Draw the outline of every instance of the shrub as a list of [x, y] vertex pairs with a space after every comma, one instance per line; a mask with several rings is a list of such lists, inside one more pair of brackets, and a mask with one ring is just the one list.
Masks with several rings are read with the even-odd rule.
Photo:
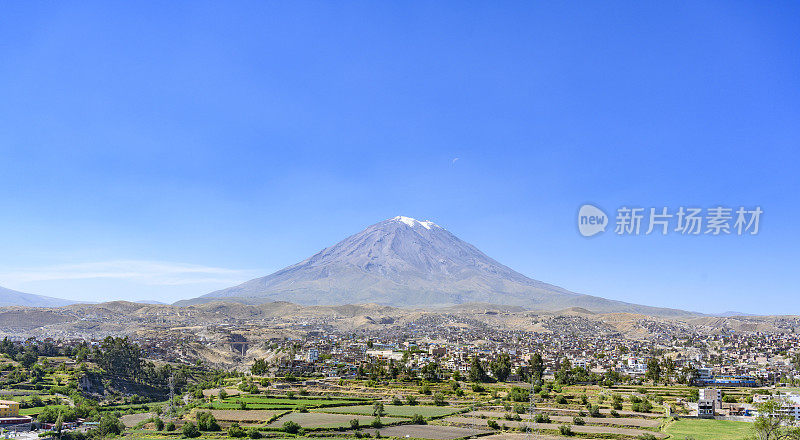
[[610, 411], [610, 415], [613, 417], [620, 417], [620, 415], [615, 408]]
[[411, 406], [417, 405], [418, 401], [417, 400], [414, 396], [410, 395], [409, 394], [406, 398], [406, 403]]
[[254, 427], [248, 430], [248, 437], [252, 439], [260, 439], [262, 436], [261, 432], [256, 428]]
[[558, 404], [567, 404], [568, 402], [565, 396], [560, 395], [556, 398], [555, 402]]
[[573, 431], [569, 425], [560, 425], [559, 430], [560, 434], [564, 436], [570, 436], [574, 435]]
[[355, 430], [359, 430], [360, 428], [360, 424], [359, 419], [355, 418], [353, 419], [351, 419], [349, 423], [350, 423], [351, 429]]
[[170, 431], [168, 432], [174, 431], [176, 430], [176, 426], [174, 422], [171, 421], [167, 423], [165, 427], [166, 431]]
[[548, 415], [546, 414], [539, 413], [534, 416], [534, 421], [537, 423], [551, 423], [551, 421]]
[[472, 391], [478, 393], [482, 393], [486, 391], [484, 387], [481, 384], [477, 383], [473, 383], [471, 386]]
[[307, 413], [308, 411], [308, 409], [306, 405], [299, 405], [297, 408], [298, 412], [303, 413]]
[[157, 417], [155, 417], [153, 421], [156, 429], [157, 431], [161, 431], [163, 430], [165, 425], [163, 420], [161, 418]]
[[185, 438], [195, 438], [200, 436], [201, 434], [199, 430], [196, 425], [192, 422], [186, 422], [182, 428], [182, 433]]
[[487, 423], [488, 427], [495, 430], [500, 429], [500, 427], [498, 423], [494, 420], [488, 420]]
[[579, 417], [575, 416], [577, 417], [573, 417], [573, 424], [576, 425], [585, 425], [585, 422], [583, 418]]
[[398, 396], [394, 396], [392, 400], [392, 404], [397, 406], [401, 406], [403, 403], [401, 399]]
[[290, 433], [291, 434], [295, 434], [299, 432], [301, 428], [299, 424], [295, 422], [290, 420], [285, 422], [282, 427], [284, 432]]
[[372, 421], [371, 423], [371, 427], [375, 428], [379, 428], [383, 427], [380, 416], [376, 416]]
[[657, 436], [656, 438], [653, 434], [648, 433], [644, 433], [635, 438], [639, 439], [637, 440], [657, 440]]
[[525, 408], [523, 404], [518, 403], [514, 405], [514, 412], [518, 414], [524, 413], [525, 412]]
[[197, 429], [201, 431], [220, 431], [221, 429], [217, 421], [213, 415], [209, 412], [198, 412], [196, 417], [197, 421]]
[[240, 427], [241, 426], [237, 423], [233, 423], [228, 429], [227, 434], [229, 437], [236, 438], [241, 438], [246, 436], [246, 433], [244, 429]]
[[427, 424], [426, 420], [425, 419], [422, 415], [415, 413], [412, 416], [411, 420], [412, 424], [416, 424], [421, 425]]
[[430, 387], [426, 384], [419, 388], [419, 393], [425, 395], [429, 395], [432, 393]]

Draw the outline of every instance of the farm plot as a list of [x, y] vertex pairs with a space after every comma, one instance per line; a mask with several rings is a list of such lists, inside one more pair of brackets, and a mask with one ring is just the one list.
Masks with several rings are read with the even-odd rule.
[[128, 428], [134, 427], [138, 424], [155, 416], [155, 413], [140, 413], [136, 414], [132, 414], [124, 415], [120, 417], [120, 421]]
[[[424, 406], [413, 406], [385, 405], [384, 408], [385, 415], [392, 417], [412, 417], [415, 413], [425, 417], [441, 417], [451, 415], [459, 412], [464, 408], [454, 407]], [[315, 412], [319, 412], [345, 414], [373, 415], [373, 405], [358, 405], [356, 406], [351, 406], [331, 407], [315, 410]]]
[[[651, 428], [658, 427], [661, 422], [659, 419], [651, 419], [639, 418], [621, 417], [617, 418], [613, 417], [596, 418], [590, 417], [582, 417], [585, 422], [591, 424], [622, 426], [627, 426], [641, 428]], [[466, 415], [471, 416], [481, 416], [502, 419], [498, 422], [502, 422], [506, 413], [485, 411], [468, 412]], [[550, 419], [557, 423], [571, 423], [574, 417], [570, 416], [549, 415]], [[519, 414], [523, 420], [530, 420], [531, 416], [528, 414]]]
[[378, 430], [371, 429], [366, 431], [373, 433], [380, 430], [381, 436], [386, 437], [413, 438], [439, 440], [449, 440], [483, 434], [491, 432], [490, 430], [484, 430], [451, 426], [431, 425], [396, 425], [382, 428]]
[[358, 400], [338, 399], [292, 398], [257, 396], [245, 396], [230, 398], [211, 403], [214, 409], [242, 409], [242, 404], [246, 405], [246, 409], [272, 410], [289, 409], [294, 409], [300, 406], [304, 406], [308, 408], [318, 408], [323, 407], [362, 403], [363, 401]]
[[[588, 434], [612, 434], [636, 437], [648, 433], [660, 438], [665, 438], [669, 436], [665, 433], [639, 429], [619, 427], [590, 425], [570, 425], [572, 430], [577, 433]], [[523, 426], [528, 426], [535, 430], [558, 431], [560, 423], [538, 423], [510, 421], [503, 420], [497, 422], [501, 425], [517, 428]], [[475, 423], [476, 419], [472, 418], [455, 416], [457, 417], [448, 417], [445, 421], [451, 423], [469, 425]]]
[[[310, 413], [301, 413], [293, 412], [281, 417], [268, 426], [278, 428], [282, 427], [285, 422], [292, 421], [305, 428], [345, 428], [350, 427], [350, 420], [354, 419], [358, 419], [361, 425], [368, 426], [375, 418], [371, 416], [354, 415], [346, 414]], [[407, 420], [402, 418], [381, 417], [381, 422], [385, 424], [389, 424]]]
[[210, 411], [217, 420], [224, 422], [266, 422], [276, 415], [285, 411], [279, 410], [215, 410]]
[[735, 421], [731, 421], [707, 419], [681, 419], [670, 424], [663, 430], [674, 438], [678, 439], [687, 438], [694, 438], [698, 440], [740, 440], [753, 435], [752, 423]]

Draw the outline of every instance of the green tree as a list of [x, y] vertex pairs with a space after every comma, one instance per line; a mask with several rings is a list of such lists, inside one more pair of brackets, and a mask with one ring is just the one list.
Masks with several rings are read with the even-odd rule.
[[384, 406], [383, 402], [378, 401], [374, 403], [372, 415], [375, 416], [380, 416], [385, 415]]
[[124, 424], [113, 414], [105, 414], [101, 418], [97, 428], [100, 435], [104, 437], [108, 436], [117, 435], [121, 434], [125, 428]]
[[201, 435], [200, 431], [196, 425], [192, 422], [186, 422], [182, 428], [182, 433], [185, 438], [195, 438]]
[[661, 376], [661, 367], [659, 361], [655, 357], [648, 359], [647, 366], [647, 371], [645, 375], [645, 379], [652, 380], [654, 384], [660, 380]]
[[530, 371], [534, 379], [537, 383], [541, 383], [545, 369], [542, 357], [539, 353], [535, 353], [531, 356], [530, 363]]
[[507, 379], [511, 372], [511, 368], [512, 368], [510, 356], [506, 353], [502, 353], [491, 365], [492, 374], [498, 381], [503, 382]]
[[469, 381], [474, 382], [484, 382], [486, 379], [486, 375], [485, 370], [479, 358], [476, 355], [472, 360], [469, 372]]
[[795, 427], [793, 418], [779, 411], [781, 407], [781, 401], [773, 399], [757, 406], [759, 415], [754, 422], [752, 427], [756, 440], [795, 440], [800, 439], [800, 428]]

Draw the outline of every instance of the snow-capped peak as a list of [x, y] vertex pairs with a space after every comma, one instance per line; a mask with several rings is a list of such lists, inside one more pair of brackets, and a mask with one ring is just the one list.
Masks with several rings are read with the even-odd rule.
[[420, 221], [413, 218], [402, 216], [397, 216], [393, 218], [393, 220], [401, 222], [412, 228], [416, 226], [416, 225], [420, 225], [425, 228], [429, 230], [434, 226], [438, 227], [439, 226], [430, 221]]

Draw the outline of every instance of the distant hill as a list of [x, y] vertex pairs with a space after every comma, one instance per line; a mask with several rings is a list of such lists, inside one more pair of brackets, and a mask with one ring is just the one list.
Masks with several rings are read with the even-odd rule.
[[433, 222], [399, 216], [375, 224], [303, 261], [264, 277], [251, 280], [240, 285], [210, 293], [197, 298], [175, 303], [182, 306], [220, 300], [257, 304], [274, 301], [285, 301], [308, 305], [364, 304], [371, 303], [401, 307], [415, 306], [438, 307], [470, 303], [485, 303], [525, 307], [538, 310], [558, 310], [580, 308], [595, 312], [625, 312], [667, 316], [690, 315], [684, 311], [639, 305], [571, 292], [563, 288], [529, 278], [501, 264]]
[[1, 287], [0, 288], [0, 307], [15, 306], [38, 307], [59, 307], [77, 303], [73, 301], [63, 299], [50, 297], [39, 295], [24, 293]]

